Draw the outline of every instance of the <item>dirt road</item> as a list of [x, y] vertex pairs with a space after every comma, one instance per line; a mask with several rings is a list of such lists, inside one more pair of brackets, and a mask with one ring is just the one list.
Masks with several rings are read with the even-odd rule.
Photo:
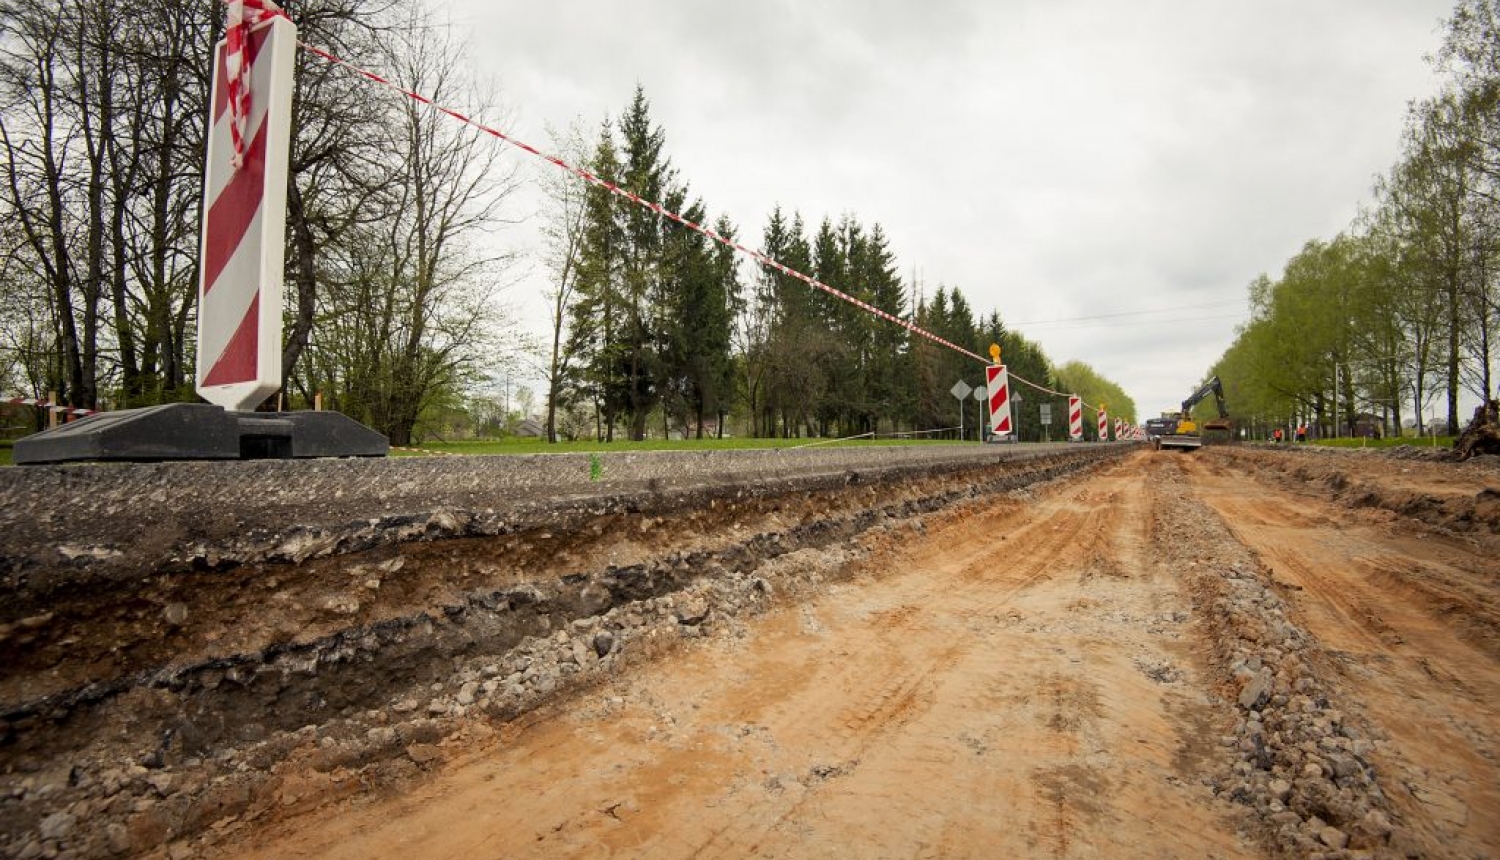
[[[1391, 472], [1409, 496], [1426, 466], [1350, 460], [1329, 466], [1280, 454], [1142, 452], [1085, 477], [966, 503], [863, 536], [852, 574], [804, 601], [787, 600], [510, 723], [479, 722], [420, 756], [430, 770], [396, 790], [351, 794], [308, 815], [227, 821], [223, 857], [1057, 857], [1500, 857], [1500, 641], [1494, 600], [1500, 584], [1493, 522], [1463, 531], [1393, 512], [1366, 494], [1351, 502], [1346, 489]], [[1489, 471], [1446, 472], [1429, 482], [1427, 514], [1500, 484]]]

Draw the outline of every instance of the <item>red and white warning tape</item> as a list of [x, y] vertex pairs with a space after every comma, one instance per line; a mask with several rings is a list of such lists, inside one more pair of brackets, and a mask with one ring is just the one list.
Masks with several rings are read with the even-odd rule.
[[[378, 84], [546, 161], [583, 180], [672, 220], [761, 264], [794, 278], [889, 322], [902, 326], [912, 333], [987, 365], [989, 360], [901, 318], [830, 286], [767, 255], [686, 218], [679, 214], [557, 157], [543, 152], [527, 143], [445, 106], [440, 105], [423, 95], [406, 89], [384, 77], [355, 65], [322, 48], [299, 41], [301, 47], [333, 64], [341, 66]], [[1070, 397], [1011, 373], [1015, 380], [1040, 392], [1060, 397]], [[1094, 408], [1093, 404], [1082, 403], [1087, 407]]]
[[[1037, 391], [1059, 397], [1071, 398], [1076, 395], [1056, 391], [1036, 383], [1030, 381], [1011, 372], [1010, 376], [1017, 381], [1030, 387]], [[1092, 409], [1098, 408], [1093, 404], [1088, 404], [1080, 398], [1078, 403], [1082, 406]]]
[[681, 215], [559, 158], [545, 153], [526, 143], [453, 110], [435, 103], [425, 96], [405, 89], [390, 80], [354, 65], [319, 47], [300, 42], [300, 46], [332, 63], [346, 68], [382, 86], [386, 87], [539, 158], [543, 159], [583, 180], [670, 219], [712, 240], [728, 247], [760, 263], [864, 310], [880, 318], [904, 327], [913, 333], [985, 364], [989, 363], [983, 356], [961, 347], [922, 328], [822, 282]]
[[0, 403], [28, 406], [45, 407], [56, 413], [69, 415], [84, 416], [96, 414], [96, 410], [78, 408], [55, 404], [48, 400], [32, 398], [13, 397], [2, 399]]
[[228, 8], [226, 18], [226, 42], [225, 61], [228, 105], [233, 152], [232, 163], [236, 169], [242, 166], [247, 147], [245, 136], [251, 112], [251, 93], [250, 52], [247, 45], [251, 28], [273, 17], [290, 18], [273, 0], [223, 0]]

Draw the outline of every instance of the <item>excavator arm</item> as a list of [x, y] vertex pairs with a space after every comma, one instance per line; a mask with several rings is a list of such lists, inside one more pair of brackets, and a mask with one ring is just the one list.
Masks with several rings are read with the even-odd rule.
[[1182, 403], [1182, 413], [1184, 418], [1190, 418], [1192, 409], [1211, 394], [1215, 396], [1219, 419], [1228, 419], [1229, 415], [1226, 408], [1223, 387], [1218, 377], [1214, 376], [1210, 379], [1197, 391]]

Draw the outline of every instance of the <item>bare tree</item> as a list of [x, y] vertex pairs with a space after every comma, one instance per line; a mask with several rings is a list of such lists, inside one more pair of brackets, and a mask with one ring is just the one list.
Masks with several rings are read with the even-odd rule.
[[93, 407], [97, 399], [97, 360], [102, 247], [98, 229], [103, 181], [102, 134], [109, 134], [108, 122], [95, 115], [89, 98], [101, 84], [90, 75], [106, 76], [101, 85], [109, 89], [109, 65], [90, 61], [84, 23], [95, 4], [36, 4], [6, 0], [0, 3], [0, 20], [7, 21], [0, 61], [0, 142], [4, 150], [6, 199], [19, 224], [22, 244], [29, 257], [33, 277], [46, 286], [53, 316], [55, 346], [60, 364], [54, 384], [73, 405]]
[[[494, 302], [511, 256], [486, 245], [486, 232], [501, 223], [501, 208], [519, 185], [518, 168], [504, 160], [494, 140], [410, 99], [372, 98], [384, 112], [389, 135], [379, 166], [385, 180], [367, 192], [366, 206], [380, 217], [350, 216], [337, 249], [325, 249], [318, 280], [325, 293], [307, 349], [316, 356], [303, 377], [306, 388], [325, 383], [346, 412], [366, 418], [398, 445], [409, 444], [425, 411], [445, 398], [457, 402], [462, 389], [482, 378], [490, 363], [503, 354], [497, 339], [505, 324]], [[421, 92], [438, 103], [479, 104], [478, 87], [463, 75], [462, 48], [415, 13], [388, 32], [382, 67], [405, 89]]]
[[[300, 358], [307, 347], [318, 312], [318, 285], [326, 275], [327, 257], [357, 225], [375, 223], [388, 215], [378, 193], [397, 177], [390, 157], [389, 103], [373, 94], [369, 83], [309, 52], [298, 52], [293, 103], [294, 137], [289, 167], [290, 179], [287, 198], [289, 321], [282, 357], [283, 390], [291, 388]], [[321, 46], [353, 64], [375, 64], [387, 57], [386, 43], [400, 34], [400, 18], [393, 18], [396, 0], [306, 0], [295, 5], [294, 14], [301, 40]]]
[[[546, 433], [549, 442], [557, 442], [557, 413], [568, 373], [568, 357], [563, 348], [565, 323], [578, 283], [582, 261], [584, 220], [587, 202], [587, 186], [574, 177], [550, 169], [543, 177], [542, 183], [550, 203], [543, 230], [546, 244], [545, 262], [554, 279], [548, 292], [551, 338], [547, 375], [548, 381]], [[576, 121], [564, 132], [551, 134], [554, 146], [564, 161], [575, 164], [588, 162], [589, 145], [581, 121]]]

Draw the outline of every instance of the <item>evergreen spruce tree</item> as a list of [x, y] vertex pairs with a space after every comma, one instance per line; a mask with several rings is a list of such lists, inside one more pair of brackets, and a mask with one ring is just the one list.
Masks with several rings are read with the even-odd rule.
[[[617, 372], [623, 380], [624, 407], [630, 422], [630, 437], [635, 440], [644, 439], [647, 419], [664, 391], [658, 384], [664, 368], [664, 346], [667, 308], [661, 258], [666, 219], [644, 206], [627, 206], [619, 210], [623, 242], [621, 258], [621, 292], [624, 302], [621, 315]], [[645, 200], [659, 202], [671, 209], [674, 199], [680, 207], [686, 193], [672, 187], [675, 174], [663, 153], [665, 134], [661, 127], [653, 126], [643, 88], [637, 87], [631, 104], [620, 121], [623, 157], [621, 169], [622, 187]]]
[[[823, 339], [815, 346], [810, 340], [807, 346], [817, 352], [817, 368], [824, 379], [813, 406], [817, 426], [816, 435], [825, 436], [834, 433], [838, 423], [847, 417], [846, 405], [852, 397], [854, 360], [848, 335], [852, 321], [847, 311], [853, 309], [841, 300], [821, 290], [813, 290], [811, 326], [821, 333]], [[824, 284], [847, 293], [849, 288], [847, 251], [831, 221], [825, 218], [820, 225], [812, 245], [812, 275]]]
[[[615, 419], [625, 405], [624, 386], [616, 370], [620, 365], [621, 344], [619, 337], [624, 305], [620, 280], [624, 239], [616, 210], [623, 205], [608, 189], [592, 185], [587, 193], [577, 291], [569, 310], [569, 351], [575, 358], [573, 387], [593, 401], [598, 424], [597, 436], [606, 441], [613, 441]], [[606, 182], [619, 183], [621, 167], [611, 124], [607, 118], [601, 126], [600, 138], [589, 166], [592, 173]]]
[[[816, 303], [819, 293], [800, 280], [773, 267], [762, 266], [762, 298], [770, 300], [772, 307], [766, 344], [766, 376], [764, 404], [769, 434], [789, 437], [814, 433], [815, 408], [822, 398], [826, 380], [818, 358], [828, 339], [819, 323]], [[800, 214], [794, 213], [790, 224], [786, 223], [777, 210], [763, 237], [763, 253], [792, 269], [806, 273], [813, 270], [813, 251], [806, 237], [806, 228]]]
[[[663, 258], [664, 281], [669, 287], [671, 312], [663, 354], [667, 358], [663, 402], [680, 413], [681, 424], [700, 439], [708, 417], [720, 418], [727, 409], [733, 390], [730, 352], [734, 321], [740, 300], [735, 251], [674, 222], [668, 226]], [[682, 213], [687, 219], [701, 224], [706, 217], [701, 200]], [[721, 217], [715, 230], [726, 237], [733, 237], [733, 225]]]
[[[781, 275], [775, 268], [762, 264], [757, 271], [749, 297], [745, 305], [740, 327], [743, 336], [741, 362], [742, 376], [741, 385], [749, 415], [751, 436], [775, 436], [774, 410], [769, 406], [768, 398], [772, 380], [772, 337], [778, 326], [778, 316], [782, 312], [776, 280]], [[779, 205], [773, 209], [762, 235], [762, 252], [773, 259], [780, 259], [785, 251], [789, 228]]]
[[[874, 405], [870, 417], [872, 424], [884, 420], [892, 426], [909, 422], [913, 390], [910, 376], [904, 372], [906, 354], [910, 347], [910, 335], [907, 329], [878, 318], [870, 317], [869, 360], [867, 371], [868, 399]], [[863, 255], [864, 280], [871, 304], [898, 318], [907, 318], [908, 312], [906, 292], [899, 275], [895, 257], [889, 247], [889, 241], [879, 224], [871, 229]]]

